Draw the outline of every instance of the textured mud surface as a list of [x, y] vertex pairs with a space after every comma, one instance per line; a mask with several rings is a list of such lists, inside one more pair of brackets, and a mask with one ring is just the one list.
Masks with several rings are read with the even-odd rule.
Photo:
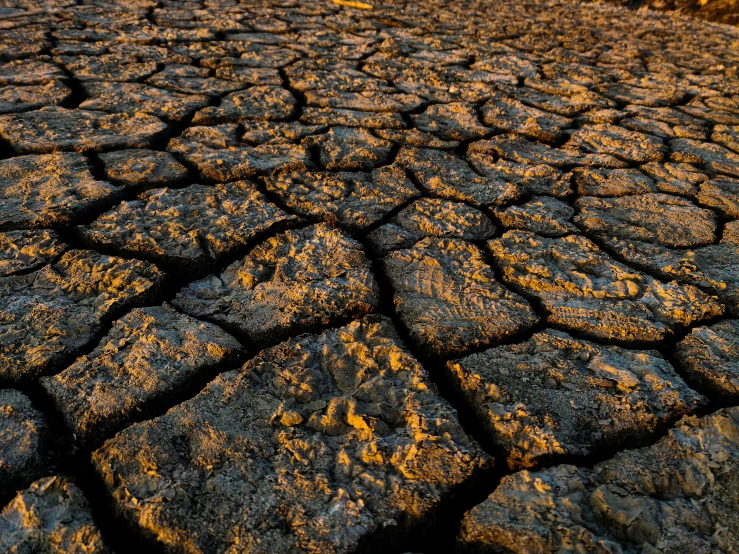
[[[290, 0], [133, 0], [0, 0], [0, 551], [12, 553], [95, 553], [134, 554], [540, 552], [658, 553], [739, 552], [739, 84], [736, 28], [687, 17], [598, 3], [442, 1], [295, 2]], [[699, 11], [725, 15], [731, 0], [708, 0]], [[687, 0], [650, 5], [687, 12], [698, 2]]]

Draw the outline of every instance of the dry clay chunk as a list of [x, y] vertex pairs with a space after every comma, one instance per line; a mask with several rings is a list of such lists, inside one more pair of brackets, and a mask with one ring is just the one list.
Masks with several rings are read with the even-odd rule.
[[739, 154], [731, 151], [717, 144], [703, 142], [691, 139], [676, 139], [669, 142], [672, 153], [670, 157], [673, 161], [688, 163], [699, 164], [704, 168], [717, 173], [722, 173], [739, 178]]
[[287, 169], [306, 170], [311, 164], [307, 149], [303, 146], [291, 144], [266, 144], [251, 146], [239, 140], [238, 126], [229, 124], [212, 127], [189, 127], [179, 137], [171, 139], [168, 146], [169, 151], [180, 155], [189, 163], [195, 166], [203, 177], [215, 181], [232, 181], [252, 177], [261, 173], [267, 173], [279, 169]]
[[285, 144], [297, 142], [310, 135], [319, 133], [327, 130], [326, 126], [316, 125], [304, 125], [300, 122], [259, 121], [251, 121], [245, 126], [245, 130], [241, 140], [248, 143], [256, 145], [271, 143], [274, 144], [285, 143]]
[[739, 323], [735, 320], [724, 320], [713, 325], [696, 328], [676, 346], [676, 357], [688, 380], [699, 384], [716, 396], [735, 398], [739, 397]]
[[114, 322], [111, 331], [91, 353], [81, 357], [73, 365], [55, 376], [42, 378], [42, 384], [55, 403], [78, 442], [83, 444], [101, 440], [135, 421], [144, 419], [148, 412], [159, 409], [197, 384], [206, 382], [217, 369], [235, 361], [242, 348], [236, 340], [216, 326], [181, 314], [166, 305], [136, 309]]
[[359, 172], [309, 172], [299, 171], [279, 173], [267, 180], [267, 189], [278, 196], [283, 204], [302, 215], [321, 219], [346, 228], [350, 231], [362, 230], [380, 221], [387, 213], [400, 206], [419, 194], [402, 169], [394, 166], [388, 166], [373, 170], [370, 174]]
[[396, 163], [410, 172], [425, 190], [431, 194], [445, 199], [468, 202], [480, 207], [502, 205], [513, 201], [521, 195], [521, 190], [515, 185], [498, 178], [479, 176], [464, 160], [446, 152], [432, 149], [420, 149], [403, 147], [397, 155]]
[[596, 196], [615, 197], [656, 192], [656, 186], [652, 179], [636, 169], [613, 169], [591, 168], [579, 168], [573, 171], [578, 194], [586, 196]]
[[739, 459], [739, 408], [728, 408], [702, 418], [686, 417], [665, 437], [652, 446], [623, 452], [591, 469], [580, 469], [571, 465], [562, 465], [537, 472], [524, 471], [505, 477], [492, 495], [465, 515], [458, 540], [461, 548], [476, 552], [507, 552], [518, 554], [537, 552], [594, 552], [606, 554], [733, 553], [739, 543], [739, 474], [736, 470]]
[[141, 113], [110, 114], [103, 112], [83, 110], [74, 110], [56, 107], [50, 107], [35, 111], [18, 114], [0, 116], [0, 136], [10, 143], [14, 150], [20, 154], [57, 152], [58, 151], [98, 151], [115, 148], [145, 148], [168, 127], [156, 117]]
[[575, 202], [579, 212], [573, 221], [587, 232], [607, 240], [614, 237], [655, 243], [674, 248], [699, 246], [712, 243], [715, 239], [717, 225], [715, 215], [710, 210], [699, 208], [688, 200], [675, 196], [657, 193], [612, 198], [581, 197]]
[[739, 218], [739, 179], [720, 178], [718, 179], [711, 179], [700, 185], [700, 190], [697, 196], [698, 201], [703, 205], [713, 208], [727, 218]]
[[436, 356], [452, 357], [462, 355], [471, 349], [491, 345], [528, 329], [539, 320], [527, 302], [498, 283], [491, 268], [487, 265], [480, 250], [475, 246], [461, 240], [427, 237], [411, 248], [392, 252], [383, 260], [383, 269], [393, 288], [395, 309], [414, 341], [423, 349]]
[[[698, 194], [700, 185], [706, 181], [708, 177], [693, 166], [686, 163], [676, 163], [668, 162], [660, 163], [652, 162], [640, 166], [640, 170], [654, 180], [658, 190], [665, 193], [694, 197]], [[639, 191], [642, 192], [652, 192], [650, 191]]]
[[189, 172], [171, 153], [142, 149], [131, 149], [105, 153], [101, 153], [99, 157], [103, 164], [106, 178], [121, 188], [138, 190], [138, 189], [179, 185], [187, 181], [189, 177]]
[[84, 84], [84, 89], [88, 98], [80, 104], [79, 109], [96, 110], [114, 113], [129, 112], [144, 112], [170, 122], [181, 121], [208, 104], [208, 98], [204, 96], [177, 93], [138, 83], [102, 82], [88, 82]]
[[695, 409], [700, 401], [700, 396], [687, 387], [667, 361], [655, 351], [633, 351], [614, 346], [602, 346], [572, 337], [560, 331], [545, 331], [522, 343], [498, 347], [446, 364], [454, 383], [483, 425], [491, 441], [504, 451], [511, 469], [529, 468], [549, 461], [558, 456], [586, 456], [604, 449], [613, 450], [633, 446], [635, 442], [647, 439], [662, 425]]
[[305, 100], [307, 105], [327, 108], [346, 109], [371, 112], [391, 112], [415, 110], [422, 106], [423, 100], [416, 95], [397, 92], [383, 91], [370, 91], [354, 92], [323, 89], [305, 91]]
[[666, 149], [662, 141], [655, 137], [609, 124], [598, 124], [594, 125], [587, 125], [573, 133], [567, 146], [577, 148], [586, 153], [611, 155], [628, 162], [643, 163], [662, 160], [665, 154]]
[[23, 230], [0, 233], [0, 276], [6, 276], [18, 273], [34, 270], [53, 261], [56, 257], [60, 255], [67, 249], [67, 245], [61, 242], [59, 235], [53, 231], [43, 230]]
[[27, 382], [57, 367], [73, 357], [99, 333], [102, 325], [120, 313], [151, 299], [164, 283], [164, 274], [152, 265], [138, 260], [126, 260], [85, 250], [72, 250], [67, 252], [55, 263], [32, 273], [0, 278], [0, 311], [3, 315], [0, 325], [0, 381]]
[[525, 105], [518, 100], [510, 97], [501, 92], [495, 92], [480, 110], [483, 122], [487, 125], [498, 130], [519, 133], [544, 142], [555, 142], [563, 131], [573, 124], [572, 120], [568, 118]]
[[59, 80], [55, 80], [44, 84], [21, 86], [16, 85], [0, 87], [0, 113], [9, 113], [20, 112], [28, 110], [38, 109], [44, 106], [55, 105], [61, 104], [70, 98], [72, 91]]
[[137, 200], [123, 202], [116, 208], [104, 214], [89, 225], [78, 228], [83, 240], [94, 247], [100, 246], [159, 263], [165, 267], [193, 270], [207, 268], [235, 254], [261, 236], [273, 230], [297, 223], [298, 218], [267, 202], [263, 195], [250, 182], [241, 181], [211, 186], [195, 184], [183, 189], [154, 189], [142, 194]]
[[189, 314], [218, 324], [253, 344], [261, 345], [272, 344], [288, 336], [323, 325], [335, 324], [346, 318], [360, 316], [375, 310], [379, 302], [379, 290], [360, 244], [339, 231], [322, 224], [303, 229], [288, 231], [267, 240], [255, 248], [243, 259], [231, 265], [219, 276], [212, 276], [191, 284], [176, 295], [173, 304]]
[[401, 210], [385, 224], [370, 232], [367, 236], [370, 248], [382, 257], [392, 250], [410, 247], [423, 238], [430, 236], [471, 240], [485, 240], [493, 237], [497, 228], [484, 213], [463, 203], [433, 198], [420, 198]]
[[81, 490], [66, 477], [53, 476], [40, 479], [18, 494], [0, 513], [0, 551], [11, 554], [109, 554], [110, 550], [105, 545], [101, 534], [95, 524], [87, 502]]
[[511, 206], [507, 208], [497, 208], [492, 211], [503, 225], [508, 228], [527, 230], [548, 236], [559, 236], [579, 231], [570, 221], [576, 210], [563, 201], [547, 196], [535, 196], [523, 204]]
[[547, 321], [594, 338], [632, 343], [637, 342], [651, 343], [668, 337], [678, 328], [688, 326], [701, 320], [721, 315], [723, 308], [716, 300], [690, 285], [680, 285], [675, 282], [663, 283], [647, 275], [616, 262], [585, 237], [574, 235], [558, 238], [545, 238], [526, 231], [511, 231], [499, 238], [488, 242], [488, 246], [503, 274], [504, 280], [540, 301], [547, 313]]
[[411, 116], [415, 126], [418, 130], [432, 133], [444, 140], [473, 140], [480, 139], [491, 133], [491, 129], [480, 124], [477, 113], [474, 106], [465, 103], [453, 102], [446, 104], [435, 104], [430, 106], [421, 114]]
[[319, 335], [304, 336], [265, 350], [239, 370], [222, 374], [194, 398], [169, 411], [166, 415], [125, 429], [93, 454], [94, 463], [106, 483], [119, 513], [170, 552], [273, 552], [352, 553], [362, 539], [377, 531], [401, 533], [422, 522], [442, 503], [447, 493], [490, 464], [490, 459], [465, 435], [452, 408], [438, 396], [424, 369], [403, 347], [387, 318], [367, 318]]
[[718, 244], [684, 250], [672, 249], [659, 245], [634, 240], [610, 239], [607, 244], [607, 248], [631, 265], [668, 280], [675, 280], [699, 287], [718, 297], [732, 314], [739, 314], [739, 243], [726, 237], [730, 235], [724, 230], [724, 239]]
[[82, 154], [72, 153], [19, 156], [0, 161], [0, 229], [6, 230], [33, 227], [68, 226], [74, 223], [74, 219], [101, 208], [118, 198], [119, 193], [115, 187], [109, 183], [95, 180], [90, 171], [87, 159]]
[[533, 195], [550, 195], [559, 198], [567, 197], [573, 192], [570, 182], [572, 174], [563, 172], [551, 166], [536, 162], [532, 163], [526, 162], [522, 163], [499, 159], [491, 141], [480, 141], [470, 144], [466, 156], [471, 166], [478, 172], [484, 176], [501, 179], [516, 184]]
[[5, 501], [17, 490], [25, 487], [48, 470], [50, 463], [48, 447], [49, 434], [44, 416], [34, 408], [30, 400], [21, 392], [11, 389], [0, 389], [0, 500]]
[[376, 137], [364, 129], [358, 129], [347, 127], [332, 127], [328, 132], [322, 135], [306, 137], [303, 141], [303, 145], [316, 146], [319, 150], [321, 164], [328, 170], [351, 171], [370, 171], [373, 167], [383, 164], [389, 157], [392, 145], [390, 141]]
[[405, 127], [405, 122], [399, 113], [393, 112], [367, 112], [355, 110], [334, 108], [319, 108], [310, 106], [303, 108], [300, 121], [307, 125], [320, 125], [354, 127], [365, 129], [401, 129]]
[[263, 86], [257, 86], [244, 91], [234, 92], [225, 96], [219, 105], [205, 107], [195, 114], [193, 125], [211, 125], [223, 123], [234, 123], [245, 122], [248, 128], [250, 120], [282, 120], [291, 118], [296, 110], [297, 102], [289, 91], [281, 87]]

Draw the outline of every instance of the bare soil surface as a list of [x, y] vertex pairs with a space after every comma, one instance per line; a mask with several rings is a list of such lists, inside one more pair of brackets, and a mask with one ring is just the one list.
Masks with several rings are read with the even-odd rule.
[[0, 0], [0, 553], [18, 554], [527, 553], [739, 553], [739, 29], [674, 13], [696, 11], [731, 22], [732, 1], [648, 3], [670, 14], [610, 4], [577, 2], [198, 0]]

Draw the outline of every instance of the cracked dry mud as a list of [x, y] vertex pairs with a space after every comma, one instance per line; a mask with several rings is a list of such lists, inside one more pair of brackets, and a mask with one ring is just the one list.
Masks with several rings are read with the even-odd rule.
[[[14, 554], [465, 553], [479, 552], [732, 553], [739, 549], [739, 30], [683, 16], [595, 3], [369, 0], [370, 10], [325, 0], [305, 3], [279, 0], [7, 0], [0, 3], [0, 505], [0, 551]], [[656, 8], [688, 3], [650, 1]]]

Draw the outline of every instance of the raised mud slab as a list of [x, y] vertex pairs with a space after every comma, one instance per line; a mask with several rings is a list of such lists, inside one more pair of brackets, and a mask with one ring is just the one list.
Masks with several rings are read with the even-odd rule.
[[539, 472], [523, 471], [504, 478], [500, 486], [489, 498], [469, 512], [463, 519], [459, 540], [463, 548], [477, 552], [552, 552], [565, 550], [599, 552], [676, 552], [684, 549], [694, 552], [732, 552], [739, 539], [739, 532], [736, 464], [739, 457], [739, 410], [731, 407], [705, 417], [684, 419], [665, 437], [650, 447], [626, 451], [590, 469], [581, 469], [571, 465], [556, 466]]
[[[6, 0], [0, 3], [0, 552], [151, 554], [533, 552], [739, 552], [735, 413], [739, 395], [739, 29], [676, 15], [573, 0], [520, 1], [146, 0]], [[665, 0], [663, 7], [684, 8], [694, 0]]]
[[463, 432], [451, 407], [438, 396], [425, 371], [401, 345], [389, 320], [369, 317], [323, 334], [293, 339], [262, 352], [240, 370], [224, 373], [193, 399], [155, 420], [135, 425], [112, 439], [93, 454], [95, 465], [103, 477], [119, 513], [169, 551], [225, 551], [235, 548], [256, 551], [352, 552], [361, 540], [385, 527], [398, 535], [423, 522], [445, 495], [491, 461]]

